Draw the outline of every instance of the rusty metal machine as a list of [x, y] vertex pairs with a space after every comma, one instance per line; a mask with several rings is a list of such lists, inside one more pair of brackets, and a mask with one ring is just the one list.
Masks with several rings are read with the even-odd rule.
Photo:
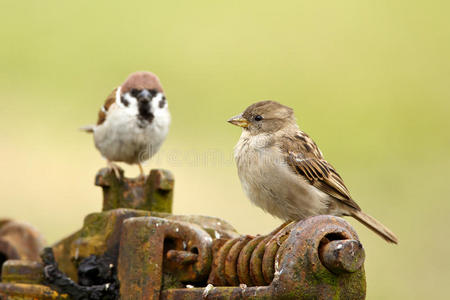
[[[241, 235], [226, 221], [214, 217], [178, 215], [171, 215], [174, 181], [170, 172], [163, 170], [154, 170], [145, 178], [130, 179], [122, 177], [118, 179], [106, 169], [101, 169], [96, 177], [96, 184], [103, 189], [103, 211], [86, 216], [83, 228], [43, 251], [44, 243], [40, 234], [30, 225], [7, 220], [0, 221], [0, 262], [1, 268], [0, 299], [131, 299], [364, 299], [366, 287], [364, 268], [365, 253], [356, 233], [350, 225], [341, 218], [330, 216], [317, 216], [281, 227], [266, 235]], [[117, 292], [102, 297], [102, 292], [116, 288]], [[106, 271], [109, 275], [103, 278]]]

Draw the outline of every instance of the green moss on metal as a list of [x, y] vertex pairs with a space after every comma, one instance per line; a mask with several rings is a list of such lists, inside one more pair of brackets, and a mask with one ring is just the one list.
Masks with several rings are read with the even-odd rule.
[[173, 191], [166, 191], [158, 190], [154, 192], [151, 194], [152, 201], [149, 203], [148, 210], [156, 212], [171, 212], [172, 210], [172, 205]]
[[84, 224], [84, 225], [80, 233], [80, 237], [86, 237], [93, 236], [101, 232], [103, 232], [107, 231], [108, 222], [109, 220], [110, 214], [104, 213], [91, 213], [85, 217]]
[[165, 289], [178, 288], [184, 288], [184, 284], [181, 283], [177, 277], [172, 274], [168, 273], [163, 273], [162, 289], [165, 290]]

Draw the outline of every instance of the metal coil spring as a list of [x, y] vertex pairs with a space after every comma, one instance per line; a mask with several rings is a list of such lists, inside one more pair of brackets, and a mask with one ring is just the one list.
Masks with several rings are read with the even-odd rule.
[[261, 286], [268, 285], [273, 281], [275, 270], [275, 258], [278, 250], [281, 244], [287, 237], [290, 231], [288, 225], [285, 229], [279, 228], [268, 235], [255, 237], [247, 235], [227, 240], [216, 240], [213, 246], [214, 260], [211, 274], [207, 282], [217, 286], [236, 286], [243, 284], [250, 286]]

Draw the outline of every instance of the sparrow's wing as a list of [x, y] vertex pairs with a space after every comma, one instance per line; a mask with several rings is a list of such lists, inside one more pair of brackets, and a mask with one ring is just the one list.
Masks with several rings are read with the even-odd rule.
[[108, 110], [113, 103], [115, 103], [116, 94], [117, 88], [116, 88], [109, 94], [105, 101], [105, 103], [100, 110], [98, 114], [97, 126], [102, 124], [105, 121]]
[[323, 157], [321, 152], [312, 139], [307, 134], [300, 132], [293, 137], [285, 136], [281, 147], [285, 152], [288, 164], [294, 172], [310, 182], [313, 186], [348, 205], [358, 210], [360, 210], [359, 206], [353, 201], [348, 190], [339, 174], [336, 171]]

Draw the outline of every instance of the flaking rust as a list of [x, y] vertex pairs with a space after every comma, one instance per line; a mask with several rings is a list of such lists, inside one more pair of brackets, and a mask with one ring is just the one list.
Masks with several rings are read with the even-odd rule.
[[[52, 246], [55, 261], [48, 266], [39, 261], [38, 251], [30, 251], [41, 238], [35, 233], [35, 241], [16, 239], [13, 255], [6, 256], [0, 251], [0, 257], [4, 256], [2, 279], [0, 283], [0, 299], [75, 299], [79, 296], [72, 290], [85, 291], [96, 290], [96, 286], [89, 287], [84, 285], [99, 283], [110, 289], [109, 282], [96, 279], [96, 261], [105, 261], [114, 273], [111, 278], [119, 278], [120, 299], [352, 299], [364, 299], [366, 287], [364, 268], [364, 250], [354, 229], [341, 218], [330, 216], [318, 216], [294, 223], [266, 235], [251, 236], [238, 234], [234, 228], [223, 220], [204, 216], [171, 215], [174, 181], [169, 171], [153, 169], [148, 177], [135, 179], [117, 178], [107, 170], [103, 169], [97, 174], [96, 183], [103, 190], [103, 212], [87, 215], [81, 229]], [[70, 283], [71, 289], [66, 290], [53, 281], [52, 288], [45, 285], [50, 271], [43, 272], [46, 268]], [[35, 256], [21, 256], [17, 253], [31, 253]]]

